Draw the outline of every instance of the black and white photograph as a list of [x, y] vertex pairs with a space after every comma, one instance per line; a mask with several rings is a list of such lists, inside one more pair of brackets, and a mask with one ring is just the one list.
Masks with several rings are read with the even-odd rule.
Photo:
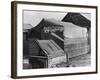
[[43, 11], [32, 11], [24, 10], [23, 13], [23, 69], [27, 69], [44, 68], [50, 68], [69, 67], [73, 67], [90, 66], [91, 64], [91, 47], [90, 36], [91, 30], [90, 32], [91, 24], [91, 14], [87, 13], [83, 13], [67, 12], [57, 12], [47, 11], [49, 12]]
[[45, 3], [25, 2], [20, 2], [14, 1], [16, 2], [12, 2], [12, 54], [11, 58], [12, 68], [12, 77], [15, 78], [37, 77], [54, 76], [72, 75], [97, 73], [97, 7], [95, 6], [74, 5], [60, 4]]

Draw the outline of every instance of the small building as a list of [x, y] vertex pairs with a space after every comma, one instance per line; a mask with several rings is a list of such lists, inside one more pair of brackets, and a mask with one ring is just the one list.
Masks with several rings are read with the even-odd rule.
[[24, 58], [28, 57], [29, 53], [28, 55], [28, 34], [29, 30], [34, 26], [32, 26], [29, 24], [23, 24], [23, 52]]
[[31, 54], [29, 61], [30, 59], [30, 65], [31, 63], [33, 67], [31, 68], [47, 68], [58, 67], [56, 65], [58, 65], [58, 64], [62, 66], [58, 66], [61, 67], [66, 67], [66, 65], [63, 65], [60, 63], [66, 63], [66, 59], [67, 61], [66, 57], [67, 59], [66, 55], [62, 49], [52, 40], [38, 40], [36, 41], [35, 42], [39, 48], [38, 47], [39, 51], [38, 49], [39, 53], [39, 54], [35, 56], [32, 56]]

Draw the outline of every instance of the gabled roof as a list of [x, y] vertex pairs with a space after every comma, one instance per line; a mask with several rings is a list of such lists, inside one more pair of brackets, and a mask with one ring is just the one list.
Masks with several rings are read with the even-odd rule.
[[70, 22], [81, 27], [84, 27], [88, 29], [91, 27], [91, 21], [86, 18], [79, 13], [70, 13], [70, 12], [61, 20], [65, 22]]

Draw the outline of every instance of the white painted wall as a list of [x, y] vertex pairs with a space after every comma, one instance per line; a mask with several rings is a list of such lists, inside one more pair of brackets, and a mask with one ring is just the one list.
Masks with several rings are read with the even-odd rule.
[[[11, 70], [11, 0], [0, 0], [0, 80], [15, 80], [10, 78], [11, 74], [10, 76]], [[25, 80], [100, 80], [100, 70], [99, 68], [99, 73], [97, 74], [80, 75], [68, 76], [53, 77], [37, 78], [28, 78]], [[88, 5], [98, 5], [100, 7], [100, 1], [98, 0], [31, 0], [29, 1], [46, 2], [57, 3], [72, 4]], [[100, 69], [100, 57], [99, 59], [98, 64], [99, 62], [98, 66]], [[100, 29], [98, 26], [98, 33], [100, 36]], [[99, 20], [100, 23], [100, 16], [98, 16]], [[98, 44], [99, 48], [100, 46], [100, 42]], [[98, 41], [100, 41], [100, 38], [99, 36]], [[100, 55], [99, 53], [98, 56], [99, 58], [100, 56]], [[100, 11], [98, 12], [100, 15]], [[100, 26], [100, 24], [97, 25]], [[27, 0], [23, 0], [25, 1]], [[100, 8], [98, 9], [100, 10]], [[98, 51], [100, 51], [99, 49]], [[24, 80], [23, 78], [22, 80]]]

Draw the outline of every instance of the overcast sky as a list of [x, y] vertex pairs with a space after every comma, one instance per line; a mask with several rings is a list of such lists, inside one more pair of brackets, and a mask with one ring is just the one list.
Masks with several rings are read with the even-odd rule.
[[[61, 21], [65, 17], [65, 15], [67, 15], [67, 13], [64, 13], [64, 12], [24, 11], [24, 14], [23, 17], [24, 19], [23, 20], [24, 20], [24, 24], [30, 24], [34, 27], [44, 18], [46, 18], [46, 19], [55, 19], [55, 20], [58, 20]], [[69, 33], [71, 33], [71, 34], [68, 34], [68, 31], [67, 28], [65, 28], [65, 33], [66, 33], [65, 37], [67, 34], [69, 35], [69, 37], [73, 37], [73, 35], [75, 34], [75, 31], [76, 31], [77, 34], [76, 34], [76, 37], [81, 37], [82, 36], [82, 32], [84, 33], [85, 36], [85, 33], [86, 33], [86, 29], [84, 29], [83, 30], [81, 29], [81, 32], [80, 29], [77, 29], [75, 30], [75, 27], [73, 32], [73, 27], [69, 27], [72, 28], [72, 29], [70, 29], [71, 31], [69, 31]], [[91, 20], [91, 15], [89, 13], [87, 14], [87, 13], [81, 13], [81, 15], [82, 15], [88, 19]], [[80, 32], [78, 33], [78, 32]], [[73, 34], [73, 35], [72, 35]], [[75, 36], [74, 36], [75, 37]]]
[[24, 23], [31, 23], [33, 27], [37, 25], [41, 20], [42, 19], [44, 18], [49, 19], [53, 19], [51, 18], [58, 20], [60, 20], [61, 21], [67, 13], [63, 13], [53, 12], [46, 12], [40, 11], [42, 12], [36, 11], [24, 11]]

